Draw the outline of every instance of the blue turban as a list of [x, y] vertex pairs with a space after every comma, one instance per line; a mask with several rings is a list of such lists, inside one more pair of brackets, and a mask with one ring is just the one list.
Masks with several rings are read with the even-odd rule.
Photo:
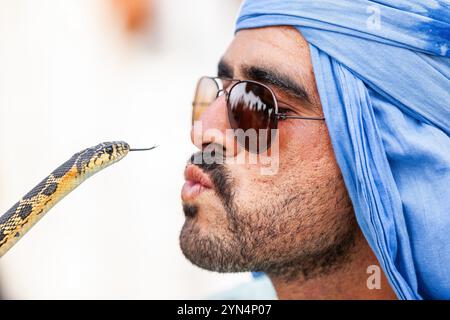
[[397, 296], [402, 299], [450, 299], [450, 33], [450, 5], [449, 1], [425, 0], [370, 1], [366, 0], [248, 0], [242, 5], [235, 30], [278, 25], [291, 25], [298, 29], [308, 42], [317, 85], [334, 151], [352, 201], [358, 222]]

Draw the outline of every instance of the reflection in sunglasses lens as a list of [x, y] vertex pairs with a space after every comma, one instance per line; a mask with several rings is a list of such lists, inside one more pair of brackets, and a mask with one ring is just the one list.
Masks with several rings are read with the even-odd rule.
[[238, 83], [231, 88], [228, 103], [228, 114], [231, 127], [235, 130], [235, 134], [239, 144], [249, 151], [255, 153], [259, 153], [264, 151], [271, 146], [271, 138], [270, 129], [275, 129], [276, 124], [275, 111], [275, 104], [273, 95], [269, 89], [260, 84], [251, 82], [244, 81]]

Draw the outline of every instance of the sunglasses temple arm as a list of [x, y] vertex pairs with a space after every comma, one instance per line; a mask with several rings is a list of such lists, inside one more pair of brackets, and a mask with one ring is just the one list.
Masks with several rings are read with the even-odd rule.
[[289, 116], [282, 113], [275, 114], [279, 120], [291, 119], [295, 119], [312, 120], [325, 120], [325, 118], [321, 117], [311, 117], [293, 116]]

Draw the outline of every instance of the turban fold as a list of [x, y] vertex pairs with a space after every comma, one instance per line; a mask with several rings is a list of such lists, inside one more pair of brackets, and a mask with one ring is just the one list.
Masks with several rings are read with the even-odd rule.
[[336, 158], [343, 175], [361, 229], [398, 297], [402, 299], [450, 299], [450, 28], [450, 1], [422, 0], [373, 1], [363, 0], [249, 0], [244, 2], [237, 20], [236, 30], [269, 26], [288, 25], [296, 27], [308, 42], [318, 90]]

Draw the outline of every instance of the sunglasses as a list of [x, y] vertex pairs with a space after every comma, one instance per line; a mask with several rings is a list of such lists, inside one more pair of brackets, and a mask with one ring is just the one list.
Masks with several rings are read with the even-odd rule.
[[[235, 134], [238, 143], [248, 151], [254, 153], [260, 153], [270, 148], [272, 142], [276, 136], [279, 121], [290, 119], [315, 120], [325, 120], [321, 117], [308, 117], [288, 115], [279, 111], [277, 99], [273, 91], [267, 86], [256, 81], [231, 79], [204, 76], [200, 78], [197, 84], [194, 98], [192, 114], [192, 124], [199, 120], [204, 111], [221, 95], [225, 95], [227, 108], [228, 121]], [[254, 140], [251, 139], [252, 135], [247, 132], [253, 133]]]

